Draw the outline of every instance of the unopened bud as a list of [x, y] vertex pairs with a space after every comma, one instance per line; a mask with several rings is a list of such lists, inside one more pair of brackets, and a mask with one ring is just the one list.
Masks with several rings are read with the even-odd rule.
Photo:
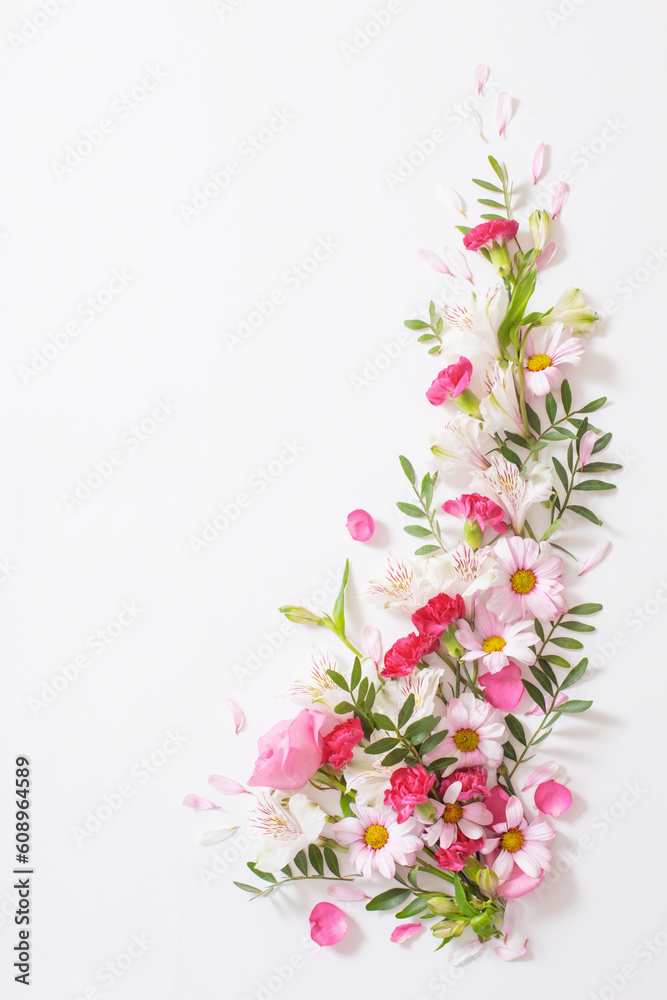
[[322, 626], [326, 624], [323, 619], [307, 609], [299, 606], [284, 606], [278, 609], [280, 613], [284, 614], [289, 620], [295, 623], [313, 624]]
[[481, 546], [484, 532], [476, 520], [466, 520], [464, 525], [463, 538], [466, 543], [470, 545], [473, 550], [477, 550]]
[[432, 926], [432, 934], [437, 938], [449, 939], [460, 936], [463, 932], [466, 926], [465, 920], [443, 920]]
[[495, 898], [496, 896], [500, 881], [498, 876], [491, 868], [484, 868], [477, 874], [476, 881], [481, 891], [489, 898]]
[[456, 628], [455, 624], [451, 624], [446, 632], [442, 635], [441, 640], [449, 653], [458, 659], [463, 655], [464, 651], [460, 644], [457, 641], [455, 636]]
[[427, 902], [428, 906], [432, 913], [443, 916], [458, 913], [458, 907], [455, 901], [450, 897], [437, 895], [429, 898]]
[[550, 227], [550, 216], [546, 211], [539, 209], [530, 214], [529, 220], [530, 229], [535, 249], [542, 251], [547, 243]]

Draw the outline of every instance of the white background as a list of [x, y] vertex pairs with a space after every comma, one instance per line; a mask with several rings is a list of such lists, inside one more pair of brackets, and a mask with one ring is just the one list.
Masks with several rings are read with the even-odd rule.
[[[645, 260], [665, 246], [664, 16], [653, 0], [563, 0], [458, 3], [405, 0], [365, 47], [359, 31], [385, 3], [238, 0], [234, 3], [121, 0], [38, 4], [9, 0], [3, 5], [2, 200], [3, 337], [0, 393], [3, 409], [1, 527], [3, 660], [0, 876], [0, 979], [3, 996], [25, 995], [12, 981], [13, 760], [26, 753], [33, 767], [33, 984], [35, 998], [235, 998], [365, 996], [424, 998], [479, 995], [658, 998], [664, 994], [667, 911], [664, 901], [664, 600], [664, 270], [646, 271]], [[601, 569], [578, 584], [574, 598], [605, 602], [588, 650], [604, 667], [579, 691], [596, 702], [590, 714], [562, 722], [549, 751], [568, 771], [576, 805], [557, 824], [556, 856], [581, 855], [551, 887], [521, 908], [529, 956], [509, 966], [486, 954], [453, 976], [426, 933], [401, 947], [387, 941], [395, 918], [348, 907], [352, 930], [335, 950], [307, 947], [307, 914], [322, 888], [251, 903], [230, 882], [245, 876], [243, 851], [197, 846], [200, 831], [232, 822], [235, 811], [197, 815], [179, 805], [186, 791], [207, 794], [210, 772], [247, 777], [260, 733], [292, 709], [276, 699], [302, 667], [313, 633], [297, 630], [274, 652], [264, 643], [282, 625], [277, 606], [318, 596], [351, 555], [353, 594], [380, 568], [385, 549], [412, 552], [393, 502], [408, 498], [396, 458], [403, 451], [419, 465], [435, 413], [422, 396], [438, 365], [413, 341], [396, 346], [404, 322], [447, 287], [415, 258], [415, 248], [457, 243], [456, 218], [435, 196], [441, 180], [461, 191], [476, 222], [471, 176], [488, 176], [487, 151], [505, 159], [519, 183], [518, 209], [523, 215], [567, 171], [572, 193], [554, 236], [561, 248], [536, 305], [546, 308], [566, 285], [578, 284], [595, 306], [615, 309], [590, 345], [576, 382], [580, 401], [605, 392], [614, 400], [599, 420], [617, 434], [610, 455], [627, 463], [618, 494], [595, 501], [606, 527], [576, 535], [580, 555], [610, 537], [615, 549]], [[485, 147], [460, 122], [479, 62], [491, 65], [493, 93], [480, 106], [491, 143]], [[196, 555], [190, 539], [241, 492], [250, 497], [247, 508]], [[187, 222], [182, 206], [232, 159], [240, 171]], [[380, 528], [370, 546], [350, 542], [344, 518], [356, 506], [372, 511]], [[240, 321], [278, 289], [284, 300], [239, 346], [228, 345]], [[277, 108], [293, 120], [251, 161], [239, 151], [243, 141], [269, 125]], [[87, 499], [68, 504], [66, 497], [114, 451], [124, 459]], [[516, 113], [504, 141], [493, 140], [495, 92], [513, 95]], [[283, 279], [322, 240], [336, 245], [305, 282]], [[132, 277], [89, 323], [83, 301], [104, 292], [115, 270]], [[56, 165], [106, 117], [111, 123], [98, 146], [63, 170]], [[127, 796], [95, 833], [81, 837], [85, 822], [123, 785]], [[286, 441], [299, 453], [261, 493], [256, 476], [280, 455]], [[541, 140], [549, 142], [548, 172], [536, 190], [529, 184], [531, 152]], [[138, 446], [133, 427], [150, 417], [160, 399], [174, 411]], [[224, 702], [230, 695], [244, 706], [248, 726], [234, 737]], [[153, 88], [128, 114], [118, 105], [151, 71]], [[122, 957], [135, 934], [151, 942], [129, 968]], [[124, 602], [141, 609], [119, 634], [114, 624]], [[89, 638], [109, 626], [116, 639], [99, 653]], [[185, 741], [171, 756], [160, 750], [170, 731]], [[64, 670], [85, 653], [87, 666], [63, 682]], [[392, 617], [382, 621], [387, 642], [400, 632]], [[120, 958], [123, 976], [97, 971]], [[641, 943], [657, 938], [655, 957]]]

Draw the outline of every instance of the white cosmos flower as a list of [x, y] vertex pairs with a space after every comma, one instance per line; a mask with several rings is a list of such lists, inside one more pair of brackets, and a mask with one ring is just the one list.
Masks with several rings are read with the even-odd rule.
[[431, 454], [430, 464], [437, 470], [448, 469], [454, 463], [460, 462], [475, 470], [483, 470], [490, 466], [485, 454], [494, 447], [494, 441], [485, 430], [480, 420], [460, 412], [456, 414], [442, 430], [430, 438], [429, 443]]
[[410, 616], [419, 608], [424, 606], [428, 600], [439, 592], [430, 582], [418, 576], [412, 566], [405, 560], [388, 553], [384, 577], [380, 577], [371, 581], [364, 594], [376, 606], [386, 609], [392, 607]]
[[504, 369], [494, 360], [488, 367], [484, 376], [484, 395], [480, 402], [479, 408], [486, 427], [490, 433], [504, 432], [508, 430], [523, 433], [523, 422], [518, 401], [512, 367]]
[[270, 873], [278, 872], [293, 859], [299, 851], [305, 849], [320, 836], [326, 822], [326, 813], [303, 793], [297, 793], [281, 803], [280, 794], [269, 794], [262, 792], [257, 795], [257, 807], [249, 815], [250, 824], [262, 834], [258, 842], [256, 863], [259, 870]]
[[528, 510], [533, 504], [546, 500], [550, 495], [553, 484], [553, 474], [549, 467], [539, 462], [532, 465], [528, 475], [521, 476], [518, 467], [496, 452], [490, 456], [490, 465], [488, 469], [474, 473], [472, 479], [473, 488], [501, 505], [507, 513], [515, 531], [522, 532]]

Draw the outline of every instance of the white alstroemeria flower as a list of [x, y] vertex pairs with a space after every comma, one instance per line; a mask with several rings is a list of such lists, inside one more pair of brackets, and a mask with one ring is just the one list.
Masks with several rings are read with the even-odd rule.
[[[283, 696], [289, 698], [298, 704], [308, 707], [315, 703], [319, 703], [333, 710], [341, 699], [341, 691], [328, 674], [329, 669], [335, 670], [349, 681], [352, 668], [348, 665], [339, 665], [335, 657], [326, 649], [312, 645], [308, 661], [309, 672], [303, 678], [298, 678]], [[364, 657], [361, 661], [362, 677], [368, 677], [369, 681], [377, 681], [377, 671], [372, 659]]]
[[451, 596], [458, 593], [465, 598], [491, 586], [495, 578], [496, 557], [493, 548], [485, 547], [475, 550], [466, 542], [461, 542], [455, 549], [446, 554], [436, 554], [429, 559], [428, 576], [440, 593], [444, 592]]
[[541, 463], [533, 464], [528, 475], [521, 476], [518, 467], [496, 452], [490, 456], [491, 463], [489, 469], [473, 474], [472, 485], [474, 489], [500, 504], [506, 511], [516, 532], [522, 532], [528, 510], [534, 504], [546, 500], [550, 495], [553, 483], [553, 475], [549, 467]]
[[481, 421], [461, 412], [455, 415], [443, 429], [429, 440], [429, 444], [431, 455], [429, 464], [436, 470], [448, 469], [453, 463], [460, 462], [475, 470], [483, 470], [490, 466], [485, 454], [494, 447], [494, 441], [486, 432]]
[[249, 824], [261, 833], [258, 843], [256, 863], [259, 870], [270, 873], [276, 873], [292, 861], [298, 852], [317, 840], [321, 834], [326, 822], [326, 813], [303, 793], [298, 793], [285, 800], [281, 801], [280, 793], [269, 794], [262, 792], [257, 795], [257, 807], [249, 813]]
[[484, 395], [480, 402], [479, 407], [485, 426], [491, 433], [511, 431], [523, 433], [523, 423], [512, 368], [503, 368], [494, 360], [487, 368], [484, 374]]
[[428, 600], [439, 592], [430, 582], [418, 576], [414, 568], [404, 559], [388, 553], [385, 571], [385, 576], [371, 580], [363, 595], [377, 606], [386, 609], [390, 607], [410, 616], [419, 608], [424, 606]]
[[[391, 775], [397, 767], [387, 767], [381, 764], [382, 755], [376, 756], [365, 754], [361, 747], [356, 746], [353, 751], [353, 758], [341, 769], [348, 791], [356, 791], [355, 800], [360, 805], [375, 807], [384, 806], [384, 793], [390, 786]], [[373, 741], [396, 734], [387, 732], [378, 731], [373, 734]]]
[[572, 328], [572, 332], [584, 335], [591, 332], [592, 326], [598, 319], [597, 315], [592, 307], [586, 305], [584, 298], [579, 289], [570, 287], [561, 295], [553, 309], [544, 316], [539, 325], [548, 325], [561, 321], [565, 326]]
[[374, 706], [374, 710], [389, 717], [396, 723], [400, 710], [411, 692], [415, 697], [415, 707], [410, 721], [413, 721], [434, 714], [436, 700], [445, 671], [440, 667], [429, 667], [414, 671], [409, 676], [386, 680], [383, 686], [379, 691]]
[[445, 324], [449, 327], [442, 339], [442, 347], [438, 356], [450, 363], [455, 362], [462, 355], [472, 360], [475, 371], [482, 371], [492, 360], [500, 358], [500, 350], [497, 339], [497, 329], [506, 309], [507, 299], [505, 291], [501, 285], [487, 290], [483, 296], [470, 291], [456, 303], [443, 305], [440, 311]]

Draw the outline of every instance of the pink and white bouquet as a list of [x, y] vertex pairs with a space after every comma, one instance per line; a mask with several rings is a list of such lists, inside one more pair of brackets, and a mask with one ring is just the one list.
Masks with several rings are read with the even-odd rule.
[[[568, 194], [564, 185], [554, 186], [552, 211], [534, 210], [525, 235], [512, 213], [513, 189], [505, 166], [489, 155], [489, 180], [474, 179], [487, 212], [475, 227], [459, 226], [463, 249], [447, 248], [441, 256], [425, 250], [419, 256], [465, 293], [408, 322], [437, 364], [425, 397], [437, 410], [437, 430], [428, 444], [428, 468], [417, 475], [412, 463], [401, 455], [409, 499], [396, 505], [410, 521], [403, 530], [421, 542], [411, 559], [389, 554], [384, 569], [364, 592], [372, 603], [400, 618], [402, 635], [383, 652], [380, 630], [369, 624], [358, 638], [347, 633], [345, 608], [348, 567], [330, 615], [291, 605], [280, 609], [290, 620], [324, 631], [340, 643], [340, 653], [315, 647], [307, 673], [288, 693], [301, 709], [261, 737], [254, 773], [243, 781], [212, 775], [209, 783], [220, 792], [253, 800], [246, 819], [258, 835], [251, 884], [235, 883], [253, 897], [269, 895], [298, 880], [328, 881], [328, 896], [310, 913], [311, 935], [319, 945], [335, 945], [347, 931], [347, 915], [333, 900], [364, 903], [366, 910], [393, 910], [398, 921], [390, 940], [405, 941], [426, 926], [442, 947], [455, 939], [467, 957], [493, 940], [497, 956], [509, 961], [525, 953], [526, 942], [512, 942], [509, 902], [536, 890], [549, 870], [555, 819], [570, 807], [573, 799], [557, 762], [537, 756], [560, 719], [584, 713], [592, 703], [573, 696], [588, 667], [581, 639], [595, 629], [588, 621], [602, 606], [573, 600], [569, 593], [577, 578], [601, 561], [609, 545], [605, 543], [580, 564], [563, 544], [572, 528], [602, 523], [581, 498], [614, 487], [599, 477], [621, 466], [599, 460], [611, 437], [593, 423], [606, 398], [582, 401], [571, 382], [596, 316], [577, 289], [569, 289], [549, 309], [536, 304], [538, 278], [557, 252], [547, 235]], [[486, 291], [474, 284], [469, 262], [481, 256], [495, 272], [495, 283]], [[351, 536], [364, 541], [373, 534], [373, 518], [359, 509], [347, 519]], [[512, 103], [505, 93], [498, 101], [498, 131], [505, 131]], [[214, 808], [212, 801], [190, 794], [184, 804], [198, 808]], [[533, 180], [542, 172], [543, 143], [533, 160]], [[212, 844], [226, 836], [224, 829], [205, 836]], [[231, 702], [238, 729], [242, 723], [241, 711]]]

